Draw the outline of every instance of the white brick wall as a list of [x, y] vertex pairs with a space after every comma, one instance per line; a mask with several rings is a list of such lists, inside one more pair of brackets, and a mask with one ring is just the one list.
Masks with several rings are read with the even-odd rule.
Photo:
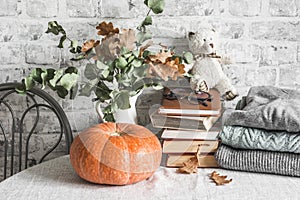
[[[186, 34], [190, 31], [195, 31], [204, 23], [211, 23], [221, 35], [220, 54], [227, 54], [235, 62], [224, 69], [238, 89], [240, 94], [245, 95], [250, 86], [259, 85], [272, 85], [290, 88], [300, 88], [300, 0], [166, 0], [166, 8], [164, 13], [154, 17], [154, 24], [151, 28], [156, 40], [170, 46], [176, 46], [178, 51], [187, 50]], [[95, 25], [103, 20], [110, 21], [121, 27], [134, 28], [139, 24], [147, 10], [143, 4], [143, 0], [121, 0], [117, 1], [103, 0], [55, 0], [51, 1], [45, 0], [0, 0], [0, 82], [18, 80], [27, 73], [29, 68], [40, 66], [45, 67], [50, 66], [56, 68], [62, 66], [74, 64], [68, 61], [69, 56], [65, 51], [54, 48], [59, 38], [45, 34], [47, 27], [47, 21], [56, 20], [63, 25], [72, 38], [76, 38], [80, 41], [97, 37]], [[90, 106], [74, 106], [70, 109], [69, 103], [65, 103], [69, 116], [86, 116], [85, 108], [92, 113]], [[227, 106], [232, 106], [236, 102], [230, 102]], [[86, 99], [81, 103], [86, 104]], [[90, 123], [94, 120], [87, 119]], [[85, 127], [79, 125], [80, 129]]]

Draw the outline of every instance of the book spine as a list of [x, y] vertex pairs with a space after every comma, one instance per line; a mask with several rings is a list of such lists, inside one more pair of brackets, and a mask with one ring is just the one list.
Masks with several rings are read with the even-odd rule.
[[[177, 155], [171, 154], [167, 154], [167, 158], [166, 165], [168, 167], [181, 167], [185, 165], [183, 163], [188, 161], [190, 159], [196, 155], [190, 154]], [[215, 168], [219, 167], [219, 166], [214, 156], [215, 155], [207, 154], [209, 155], [205, 154], [203, 155], [199, 155], [199, 168]]]
[[163, 153], [195, 153], [198, 151], [200, 151], [200, 153], [212, 153], [216, 152], [220, 141], [218, 140], [213, 141], [203, 140], [164, 140], [163, 145]]

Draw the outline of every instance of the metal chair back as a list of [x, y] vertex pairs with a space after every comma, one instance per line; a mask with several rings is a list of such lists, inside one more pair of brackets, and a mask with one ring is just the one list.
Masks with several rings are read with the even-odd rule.
[[[38, 88], [34, 88], [22, 95], [17, 93], [15, 88], [21, 83], [5, 83], [0, 85], [0, 181], [35, 164], [43, 162], [44, 160], [51, 159], [50, 155], [55, 156], [55, 151], [59, 146], [63, 154], [68, 154], [73, 138], [71, 128], [66, 114], [56, 100], [48, 93]], [[47, 138], [41, 140], [42, 136]], [[33, 151], [35, 155], [31, 155]], [[39, 141], [43, 144], [38, 144]]]

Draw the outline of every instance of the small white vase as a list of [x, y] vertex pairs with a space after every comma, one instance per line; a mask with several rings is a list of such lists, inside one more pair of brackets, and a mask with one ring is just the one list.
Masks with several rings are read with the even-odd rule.
[[[129, 98], [129, 102], [131, 107], [127, 109], [119, 109], [113, 114], [116, 122], [119, 123], [126, 123], [137, 124], [137, 117], [136, 106], [136, 102], [142, 91], [136, 94], [136, 95]], [[100, 118], [101, 123], [102, 122], [105, 122], [105, 120], [103, 120], [103, 116], [104, 116], [102, 112], [99, 103], [99, 105], [96, 106], [96, 109]]]
[[116, 121], [117, 122], [122, 123], [126, 123], [137, 124], [137, 119], [136, 104], [135, 106], [138, 96], [140, 95], [140, 91], [138, 94], [134, 96], [129, 98], [129, 102], [131, 106], [129, 109], [123, 109], [125, 110], [119, 109], [115, 114], [114, 112], [114, 117]]

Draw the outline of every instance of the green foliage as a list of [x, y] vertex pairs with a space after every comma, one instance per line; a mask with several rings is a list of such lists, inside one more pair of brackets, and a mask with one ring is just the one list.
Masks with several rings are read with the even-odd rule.
[[164, 0], [145, 0], [144, 3], [154, 12], [152, 13], [158, 14], [162, 13], [164, 9], [165, 5], [165, 4]]
[[56, 91], [59, 97], [64, 98], [70, 93], [70, 98], [73, 99], [74, 97], [74, 93], [76, 94], [77, 81], [79, 76], [78, 71], [76, 68], [72, 67], [67, 67], [69, 68], [56, 70], [51, 68], [45, 69], [39, 68], [35, 68], [31, 73], [31, 74], [22, 80], [22, 86], [18, 88], [17, 89], [18, 92], [23, 93], [32, 88], [37, 83], [41, 84], [43, 89], [47, 86], [48, 86], [54, 91]]
[[194, 58], [192, 53], [190, 52], [186, 52], [183, 54], [183, 58], [184, 60], [187, 64], [191, 64]]
[[[107, 103], [103, 111], [105, 121], [114, 121], [113, 113], [117, 110], [130, 108], [129, 98], [135, 95], [141, 90], [146, 87], [152, 87], [156, 89], [161, 89], [160, 80], [153, 78], [147, 78], [146, 74], [148, 63], [144, 61], [151, 55], [155, 55], [155, 53], [147, 50], [145, 47], [142, 52], [139, 48], [144, 42], [152, 38], [152, 33], [146, 28], [152, 24], [153, 20], [149, 13], [159, 14], [163, 12], [165, 5], [164, 0], [145, 0], [144, 3], [150, 9], [141, 24], [137, 28], [138, 32], [135, 36], [134, 31], [124, 32], [117, 37], [109, 38], [109, 35], [105, 36], [100, 48], [96, 49], [94, 45], [97, 41], [93, 41], [90, 46], [86, 46], [85, 50], [79, 45], [77, 40], [71, 40], [62, 26], [55, 21], [49, 21], [46, 33], [60, 36], [58, 48], [63, 48], [67, 47], [71, 53], [75, 54], [71, 60], [76, 61], [84, 59], [91, 61], [85, 67], [83, 73], [86, 81], [78, 81], [80, 75], [79, 71], [76, 67], [72, 67], [57, 69], [49, 68], [45, 69], [41, 68], [36, 68], [32, 70], [31, 74], [22, 80], [22, 84], [16, 89], [19, 93], [23, 93], [30, 89], [36, 85], [41, 85], [42, 88], [48, 87], [57, 93], [59, 97], [64, 98], [69, 95], [70, 99], [74, 99], [77, 95], [82, 96], [96, 96], [95, 100]], [[185, 53], [183, 57], [179, 56], [180, 60], [189, 63], [193, 57], [190, 53]], [[124, 45], [119, 46], [113, 46], [117, 40]], [[116, 30], [106, 25], [107, 30]], [[136, 50], [133, 47], [136, 43]]]

